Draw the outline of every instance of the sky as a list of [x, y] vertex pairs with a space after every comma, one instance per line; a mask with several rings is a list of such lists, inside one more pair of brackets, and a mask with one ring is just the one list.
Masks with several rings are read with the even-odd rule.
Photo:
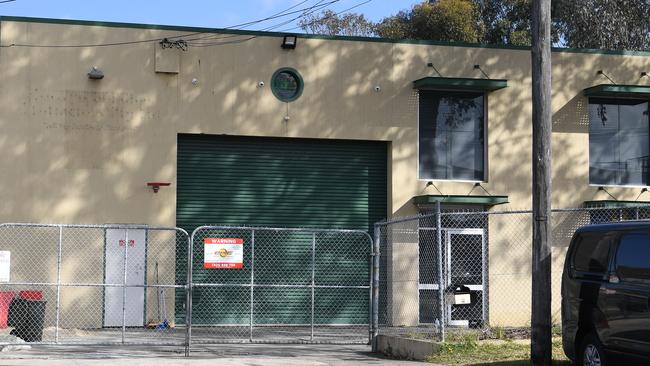
[[[224, 28], [264, 18], [282, 11], [290, 7], [295, 6], [290, 12], [307, 8], [319, 3], [326, 4], [335, 0], [128, 0], [16, 0], [11, 2], [0, 2], [0, 15], [102, 21], [205, 27], [212, 28]], [[362, 13], [371, 20], [376, 21], [410, 7], [422, 0], [370, 0], [371, 1], [350, 11]], [[252, 25], [245, 28], [256, 30], [274, 26], [271, 30], [282, 31], [296, 27], [296, 22], [280, 26], [276, 26], [301, 14], [296, 13], [279, 18]], [[336, 0], [327, 9], [339, 12], [369, 0]], [[293, 29], [294, 33], [301, 31]]]

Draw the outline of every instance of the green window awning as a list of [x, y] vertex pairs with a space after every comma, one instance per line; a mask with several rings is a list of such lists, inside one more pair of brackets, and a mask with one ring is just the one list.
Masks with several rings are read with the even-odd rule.
[[507, 87], [507, 80], [499, 79], [483, 79], [461, 78], [433, 77], [426, 77], [413, 81], [414, 89], [421, 90], [442, 90], [465, 91], [482, 91], [482, 92], [499, 90]]
[[650, 206], [650, 202], [640, 201], [630, 201], [608, 200], [591, 200], [584, 202], [586, 208], [624, 208], [646, 206]]
[[650, 98], [650, 85], [628, 85], [606, 84], [599, 85], [584, 89], [585, 96], [592, 97], [627, 97], [646, 98]]
[[477, 196], [455, 195], [422, 195], [413, 197], [413, 203], [416, 205], [427, 205], [439, 203], [465, 205], [475, 205], [492, 206], [509, 203], [508, 196]]

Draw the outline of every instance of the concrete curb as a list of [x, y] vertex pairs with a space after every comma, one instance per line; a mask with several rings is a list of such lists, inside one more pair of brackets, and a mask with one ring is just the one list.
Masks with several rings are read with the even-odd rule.
[[403, 359], [423, 361], [429, 356], [436, 353], [440, 350], [440, 344], [435, 342], [429, 341], [412, 339], [394, 336], [378, 335], [377, 338], [377, 351], [387, 356]]

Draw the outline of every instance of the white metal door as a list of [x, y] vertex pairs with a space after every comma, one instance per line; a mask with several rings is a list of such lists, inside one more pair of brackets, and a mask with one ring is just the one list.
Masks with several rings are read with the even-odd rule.
[[[136, 286], [143, 286], [145, 282], [146, 240], [146, 229], [128, 229], [128, 234], [126, 229], [106, 229], [105, 264], [105, 284], [123, 284], [125, 279], [124, 265], [125, 247], [127, 256], [126, 281], [127, 285]], [[144, 287], [126, 287], [126, 300], [123, 304], [123, 288], [107, 286], [104, 293], [104, 327], [118, 327], [123, 325], [123, 306], [125, 310], [125, 325], [131, 327], [140, 327], [144, 325], [144, 313], [145, 291]]]

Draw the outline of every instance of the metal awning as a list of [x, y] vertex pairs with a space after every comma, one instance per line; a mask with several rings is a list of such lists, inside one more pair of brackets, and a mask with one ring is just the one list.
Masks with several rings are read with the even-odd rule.
[[584, 201], [584, 205], [588, 208], [624, 208], [644, 206], [650, 206], [650, 202], [642, 201], [630, 201], [608, 200], [591, 200], [589, 201]]
[[414, 81], [413, 84], [414, 84], [413, 88], [419, 90], [441, 90], [464, 91], [493, 91], [508, 87], [507, 86], [507, 80], [501, 79], [483, 79], [461, 78], [433, 77], [426, 77]]
[[585, 96], [592, 97], [611, 97], [646, 98], [650, 99], [650, 85], [629, 85], [607, 84], [603, 84], [584, 89]]
[[446, 204], [471, 205], [493, 206], [508, 203], [508, 196], [478, 196], [456, 195], [421, 195], [413, 197], [413, 203], [416, 205], [429, 205], [438, 203], [438, 202]]

